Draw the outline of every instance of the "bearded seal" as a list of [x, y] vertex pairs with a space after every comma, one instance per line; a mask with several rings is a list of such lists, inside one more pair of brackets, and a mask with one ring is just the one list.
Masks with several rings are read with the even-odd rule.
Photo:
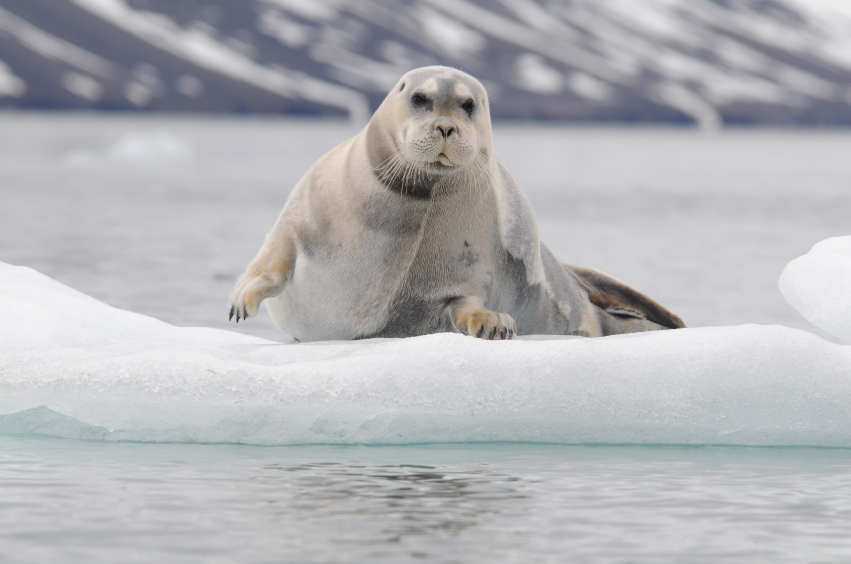
[[457, 332], [487, 339], [511, 339], [517, 334], [555, 334], [595, 336], [684, 327], [683, 321], [656, 302], [600, 271], [559, 262], [539, 239], [534, 211], [518, 181], [493, 154], [488, 98], [484, 87], [476, 78], [452, 68], [433, 65], [405, 73], [363, 130], [322, 157], [299, 181], [259, 253], [236, 283], [231, 299], [230, 318], [245, 319], [256, 315], [263, 300], [276, 326], [300, 341], [360, 339], [374, 337], [405, 337], [441, 332]]

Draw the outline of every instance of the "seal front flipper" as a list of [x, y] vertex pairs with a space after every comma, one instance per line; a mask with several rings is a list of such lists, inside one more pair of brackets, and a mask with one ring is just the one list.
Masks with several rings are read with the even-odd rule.
[[510, 315], [483, 309], [481, 300], [477, 298], [466, 298], [458, 301], [450, 307], [449, 315], [456, 330], [463, 334], [489, 340], [506, 340], [513, 339], [517, 332], [515, 321]]
[[267, 237], [264, 244], [255, 258], [248, 266], [245, 273], [238, 279], [231, 297], [229, 319], [236, 317], [236, 321], [257, 315], [260, 303], [267, 298], [279, 295], [283, 290], [286, 282], [293, 270], [295, 259], [295, 252], [292, 240], [285, 229], [279, 223]]
[[648, 320], [661, 326], [673, 329], [686, 327], [680, 318], [658, 303], [620, 281], [606, 274], [591, 268], [568, 264], [563, 264], [566, 270], [575, 277], [588, 292], [589, 298], [593, 304], [609, 314], [617, 316]]

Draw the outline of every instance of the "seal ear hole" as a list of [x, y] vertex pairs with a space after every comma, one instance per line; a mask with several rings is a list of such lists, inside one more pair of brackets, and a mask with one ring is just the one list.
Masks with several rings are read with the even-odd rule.
[[407, 84], [403, 82], [401, 85], [399, 90], [400, 92], [403, 91], [406, 85]]

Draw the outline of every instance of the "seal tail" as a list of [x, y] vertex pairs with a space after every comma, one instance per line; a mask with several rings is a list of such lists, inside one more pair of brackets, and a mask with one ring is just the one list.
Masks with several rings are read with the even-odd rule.
[[684, 323], [680, 318], [658, 303], [620, 281], [602, 272], [586, 267], [563, 263], [564, 268], [577, 279], [582, 286], [588, 291], [590, 301], [595, 305], [610, 314], [622, 317], [631, 317], [648, 320], [659, 325], [673, 329], [686, 327]]

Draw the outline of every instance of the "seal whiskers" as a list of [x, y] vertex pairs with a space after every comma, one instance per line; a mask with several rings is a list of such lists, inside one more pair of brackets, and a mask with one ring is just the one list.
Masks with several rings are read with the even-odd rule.
[[408, 195], [408, 189], [420, 185], [424, 180], [430, 176], [427, 171], [424, 163], [420, 163], [406, 158], [397, 152], [392, 154], [380, 165], [375, 170], [378, 179], [385, 184], [390, 185], [397, 183], [400, 185], [400, 192], [404, 195]]
[[398, 183], [401, 187], [400, 192], [405, 196], [410, 188], [421, 185], [426, 182], [435, 183], [441, 186], [447, 191], [454, 191], [464, 189], [470, 189], [478, 192], [486, 188], [490, 183], [490, 173], [487, 157], [479, 152], [471, 161], [454, 172], [441, 177], [428, 171], [428, 163], [407, 158], [398, 152], [394, 152], [374, 170], [380, 181], [386, 184]]

